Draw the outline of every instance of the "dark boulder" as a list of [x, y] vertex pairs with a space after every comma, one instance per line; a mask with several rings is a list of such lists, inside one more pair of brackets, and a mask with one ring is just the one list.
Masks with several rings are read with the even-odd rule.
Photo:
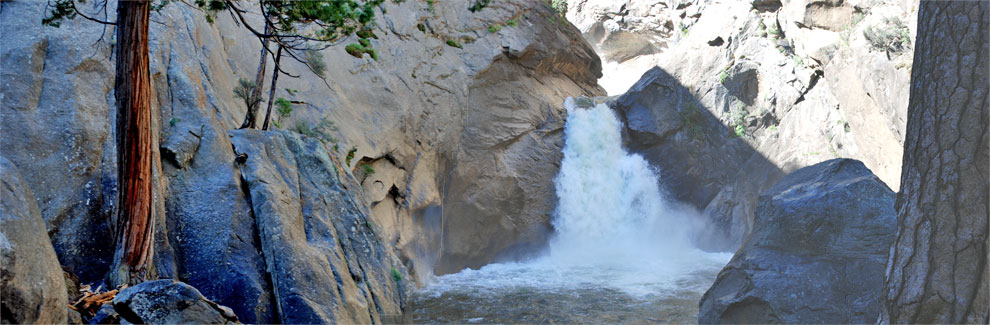
[[788, 175], [760, 197], [756, 210], [754, 230], [700, 301], [699, 323], [874, 323], [880, 311], [880, 301], [887, 255], [895, 234], [896, 218], [894, 207], [895, 194], [858, 160], [834, 159], [798, 170]]
[[132, 323], [142, 324], [146, 323], [165, 324], [194, 323], [203, 324], [238, 323], [237, 318], [233, 313], [231, 309], [217, 304], [205, 298], [199, 291], [185, 283], [173, 280], [157, 280], [145, 282], [122, 290], [113, 300], [113, 309], [119, 314], [122, 319]]

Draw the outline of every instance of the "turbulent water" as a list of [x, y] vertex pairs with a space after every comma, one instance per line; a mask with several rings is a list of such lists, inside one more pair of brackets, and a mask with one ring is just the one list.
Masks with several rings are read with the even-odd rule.
[[689, 212], [664, 199], [657, 174], [641, 156], [627, 153], [621, 145], [621, 123], [605, 104], [580, 109], [572, 98], [564, 102], [569, 115], [565, 128], [564, 157], [555, 183], [559, 201], [553, 224], [555, 233], [544, 256], [522, 262], [490, 264], [478, 270], [467, 269], [458, 273], [436, 277], [425, 287], [411, 295], [412, 320], [418, 322], [514, 322], [696, 322], [697, 302], [731, 255], [705, 253], [693, 248], [688, 237], [692, 228]]

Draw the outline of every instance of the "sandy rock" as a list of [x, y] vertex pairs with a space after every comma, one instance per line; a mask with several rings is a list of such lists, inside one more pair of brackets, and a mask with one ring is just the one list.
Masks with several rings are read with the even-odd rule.
[[53, 248], [45, 229], [44, 223], [32, 192], [23, 179], [16, 166], [4, 157], [0, 157], [0, 179], [3, 183], [0, 189], [0, 304], [3, 310], [2, 321], [6, 323], [66, 323], [67, 301], [64, 278]]
[[895, 234], [896, 213], [893, 207], [895, 194], [859, 161], [847, 159], [834, 159], [798, 170], [786, 176], [761, 197], [756, 212], [756, 225], [751, 234], [700, 301], [699, 323], [865, 323], [875, 321], [880, 309], [879, 297], [882, 290], [886, 257]]

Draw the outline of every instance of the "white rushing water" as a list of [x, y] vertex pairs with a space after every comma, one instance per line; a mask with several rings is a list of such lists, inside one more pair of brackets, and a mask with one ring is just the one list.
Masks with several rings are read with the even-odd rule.
[[[692, 247], [689, 238], [692, 218], [689, 211], [667, 200], [661, 190], [658, 174], [641, 156], [628, 153], [621, 145], [621, 123], [608, 106], [600, 104], [590, 108], [579, 108], [570, 97], [565, 103], [568, 114], [565, 130], [564, 156], [555, 184], [559, 201], [553, 222], [555, 231], [545, 255], [528, 261], [490, 264], [478, 270], [466, 269], [458, 273], [437, 277], [418, 293], [422, 305], [449, 307], [453, 303], [498, 305], [528, 299], [544, 301], [589, 295], [596, 300], [611, 295], [616, 304], [596, 307], [623, 309], [622, 304], [644, 304], [644, 313], [668, 303], [687, 304], [683, 309], [696, 311], [697, 299], [714, 280], [714, 276], [732, 255], [706, 253]], [[421, 317], [421, 321], [457, 321], [476, 320], [483, 315], [530, 312], [524, 306], [506, 307], [493, 306], [487, 309], [481, 307], [461, 308], [457, 310], [421, 310], [417, 312], [449, 314], [442, 317]], [[585, 318], [556, 318], [552, 316], [488, 319], [492, 321], [610, 321], [644, 319], [660, 320], [648, 315], [628, 315], [618, 318], [601, 318], [596, 315]], [[579, 300], [559, 307], [582, 306], [588, 308], [588, 301]], [[695, 317], [686, 314], [664, 319], [678, 322]]]

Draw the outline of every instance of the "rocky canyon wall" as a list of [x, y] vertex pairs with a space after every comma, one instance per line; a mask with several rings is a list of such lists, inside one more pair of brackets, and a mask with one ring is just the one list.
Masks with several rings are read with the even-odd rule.
[[[240, 125], [246, 108], [232, 91], [238, 79], [254, 75], [261, 43], [223, 14], [211, 25], [198, 10], [176, 2], [151, 15], [150, 46], [154, 123], [161, 156], [156, 165], [156, 272], [159, 277], [180, 279], [199, 289], [207, 298], [232, 308], [243, 322], [265, 322], [314, 320], [348, 322], [378, 321], [401, 310], [402, 291], [420, 277], [478, 266], [544, 242], [554, 204], [552, 180], [559, 166], [562, 129], [566, 114], [561, 104], [566, 96], [605, 94], [595, 81], [601, 76], [598, 57], [576, 29], [544, 2], [505, 0], [473, 13], [461, 2], [408, 1], [384, 6], [388, 13], [379, 18], [372, 41], [380, 59], [352, 57], [340, 44], [323, 51], [327, 78], [317, 78], [302, 64], [283, 59], [283, 67], [301, 78], [281, 78], [275, 95], [292, 101], [293, 114], [279, 122], [287, 132], [230, 131]], [[46, 4], [32, 1], [0, 1], [3, 41], [0, 50], [3, 155], [16, 168], [35, 199], [60, 263], [89, 283], [101, 281], [112, 256], [111, 215], [116, 194], [112, 47], [114, 43], [113, 28], [78, 19], [54, 28], [41, 26]], [[327, 307], [306, 303], [318, 298], [337, 302]], [[91, 12], [99, 8], [87, 2], [82, 9]], [[351, 148], [356, 148], [353, 159], [345, 159]]]
[[[898, 190], [918, 1], [829, 1], [807, 0], [700, 1], [684, 0], [656, 1], [615, 1], [569, 0], [568, 16], [602, 56], [606, 76], [600, 81], [611, 95], [623, 95], [612, 101], [613, 107], [625, 115], [629, 146], [647, 157], [668, 178], [664, 181], [673, 196], [698, 208], [712, 227], [698, 239], [701, 246], [716, 250], [735, 250], [754, 226], [753, 213], [759, 195], [792, 170], [841, 156], [860, 160], [894, 191]], [[640, 79], [628, 78], [648, 70]]]

